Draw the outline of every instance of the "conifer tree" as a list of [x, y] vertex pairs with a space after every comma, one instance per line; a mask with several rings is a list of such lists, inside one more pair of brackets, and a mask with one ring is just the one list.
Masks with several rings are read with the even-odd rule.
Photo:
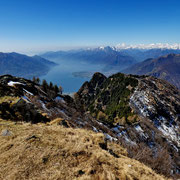
[[48, 84], [46, 80], [44, 79], [42, 82], [42, 86], [45, 92], [47, 92], [48, 86]]
[[54, 85], [54, 89], [56, 96], [58, 94], [59, 90], [58, 86], [56, 85]]
[[53, 84], [54, 83], [50, 82], [49, 87], [52, 91], [53, 88]]

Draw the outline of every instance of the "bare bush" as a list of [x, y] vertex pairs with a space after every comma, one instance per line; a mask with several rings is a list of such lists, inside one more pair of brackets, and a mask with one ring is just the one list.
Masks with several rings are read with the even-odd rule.
[[166, 147], [163, 147], [159, 146], [154, 148], [150, 148], [146, 145], [144, 143], [140, 143], [140, 144], [133, 146], [131, 146], [125, 145], [128, 151], [128, 156], [139, 161], [150, 167], [154, 170], [159, 174], [162, 174], [166, 176], [166, 177], [170, 177], [171, 176], [171, 172], [172, 166], [173, 165], [171, 157]]

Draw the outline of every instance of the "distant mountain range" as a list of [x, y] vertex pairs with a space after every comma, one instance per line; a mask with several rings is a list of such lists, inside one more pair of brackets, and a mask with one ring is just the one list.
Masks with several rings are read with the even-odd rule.
[[49, 71], [51, 67], [56, 65], [55, 63], [45, 59], [39, 56], [34, 56], [32, 57], [21, 54], [16, 53], [12, 52], [14, 53], [0, 53], [0, 75], [6, 74], [10, 74], [15, 76], [19, 76], [27, 78], [31, 78], [34, 76], [40, 76], [45, 74]]
[[169, 54], [169, 55], [158, 57], [160, 58], [152, 59], [148, 59], [144, 61], [134, 65], [122, 71], [125, 73], [129, 74], [144, 75], [149, 75], [162, 79], [166, 80], [180, 89], [180, 53], [179, 55], [175, 54]]
[[[63, 60], [70, 60], [76, 63], [83, 61], [94, 64], [101, 64], [105, 65], [100, 72], [106, 73], [107, 77], [109, 72], [121, 72], [142, 75], [149, 75], [157, 77], [168, 81], [172, 84], [179, 88], [180, 88], [180, 59], [178, 54], [180, 54], [180, 45], [178, 44], [171, 45], [167, 44], [152, 44], [148, 45], [138, 45], [134, 46], [118, 45], [114, 47], [107, 46], [105, 47], [91, 48], [76, 50], [65, 51], [49, 52], [45, 53], [41, 55], [42, 57], [53, 61], [59, 63]], [[87, 75], [91, 77], [94, 72], [88, 72], [73, 72], [72, 74], [78, 77], [86, 77]]]
[[158, 43], [160, 44], [140, 45], [127, 45], [123, 44], [115, 46], [103, 46], [96, 48], [89, 48], [76, 50], [49, 52], [40, 55], [40, 56], [45, 58], [51, 60], [59, 62], [62, 59], [72, 60], [79, 61], [84, 61], [92, 63], [101, 64], [105, 64], [107, 65], [107, 69], [117, 69], [121, 70], [138, 62], [145, 60], [149, 58], [156, 58], [169, 54], [180, 54], [180, 45], [178, 44], [172, 44], [174, 45], [166, 44], [162, 44]]
[[120, 44], [119, 44], [114, 47], [117, 49], [139, 49], [143, 50], [142, 49], [146, 50], [155, 49], [172, 49], [176, 50], [180, 49], [180, 44], [176, 43], [172, 44], [166, 43], [156, 43], [146, 44], [142, 44], [128, 45], [124, 43]]
[[[169, 54], [180, 54], [180, 44], [167, 44], [169, 43], [164, 44], [160, 43], [154, 44], [150, 44], [144, 45], [146, 44], [132, 45], [127, 45], [123, 43], [124, 44], [119, 44], [115, 46], [109, 47], [115, 51], [119, 52], [120, 54], [124, 56], [128, 56], [132, 57], [137, 61], [141, 61], [145, 60], [149, 58], [157, 58], [161, 56], [163, 56]], [[100, 47], [100, 49], [103, 49], [107, 47], [105, 47]]]
[[128, 55], [124, 55], [120, 52], [115, 49], [115, 48], [107, 46], [108, 47], [103, 47], [83, 49], [77, 50], [66, 51], [48, 52], [40, 55], [41, 57], [58, 62], [60, 62], [61, 59], [74, 60], [74, 62], [82, 61], [95, 64], [101, 64], [106, 65], [105, 71], [106, 70], [112, 69], [116, 68], [120, 70], [130, 66], [131, 65], [136, 63], [136, 61], [133, 57]]

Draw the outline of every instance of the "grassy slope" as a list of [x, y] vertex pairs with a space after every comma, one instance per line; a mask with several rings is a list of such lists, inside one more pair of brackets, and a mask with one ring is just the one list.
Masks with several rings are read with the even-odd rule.
[[[17, 179], [84, 179], [106, 179], [111, 180], [120, 179], [128, 179], [159, 180], [164, 178], [156, 174], [149, 168], [137, 161], [129, 158], [126, 155], [126, 151], [118, 145], [112, 143], [108, 145], [115, 154], [119, 156], [119, 158], [113, 157], [108, 151], [101, 148], [99, 144], [105, 145], [103, 135], [99, 133], [95, 133], [81, 129], [77, 129], [65, 128], [61, 126], [54, 125], [38, 124], [34, 125], [27, 123], [17, 123], [9, 121], [0, 120], [0, 164], [0, 179], [6, 180]], [[9, 136], [2, 136], [2, 131], [6, 129], [10, 130], [12, 134]]]

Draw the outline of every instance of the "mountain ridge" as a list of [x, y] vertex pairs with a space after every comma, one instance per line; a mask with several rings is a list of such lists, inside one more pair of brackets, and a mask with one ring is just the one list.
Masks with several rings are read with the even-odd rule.
[[[140, 45], [128, 46], [124, 45], [118, 46], [101, 46], [94, 48], [85, 48], [74, 50], [62, 51], [52, 51], [41, 54], [39, 55], [41, 56], [51, 60], [55, 60], [58, 58], [72, 58], [70, 59], [77, 58], [87, 60], [93, 59], [94, 57], [96, 60], [97, 55], [95, 52], [99, 52], [110, 53], [112, 56], [112, 52], [117, 55], [126, 60], [128, 56], [130, 59], [135, 60], [138, 62], [143, 61], [149, 58], [158, 58], [158, 57], [173, 53], [176, 54], [180, 54], [180, 50], [179, 45], [174, 44], [176, 45], [156, 44], [152, 44], [152, 46], [150, 45]], [[99, 60], [101, 64], [103, 60], [103, 57], [99, 56]], [[108, 60], [111, 60], [110, 56]], [[91, 58], [92, 55], [94, 56]], [[89, 53], [93, 53], [94, 52], [94, 54]], [[85, 58], [89, 57], [88, 58], [88, 59]], [[133, 62], [136, 63], [135, 61]]]
[[39, 56], [26, 56], [26, 55], [13, 52], [11, 53], [4, 53], [0, 52], [0, 73], [1, 75], [6, 74], [11, 74], [15, 76], [20, 76], [28, 78], [33, 78], [33, 76], [40, 76], [46, 74], [50, 69], [52, 67], [56, 65], [56, 63], [50, 61]]
[[90, 63], [95, 64], [101, 64], [106, 65], [107, 69], [115, 68], [122, 69], [136, 63], [135, 59], [133, 57], [126, 55], [122, 55], [122, 54], [111, 47], [107, 46], [108, 47], [101, 48], [85, 49], [65, 51], [49, 52], [40, 55], [40, 56], [50, 60], [56, 61], [60, 63], [60, 60], [63, 59], [70, 60], [74, 60], [74, 63], [78, 62], [76, 61], [81, 61]]
[[158, 78], [166, 80], [171, 83], [175, 85], [176, 87], [180, 88], [180, 70], [179, 72], [180, 66], [180, 54], [168, 54], [168, 55], [160, 57], [156, 59], [148, 59], [124, 70], [122, 72], [129, 74], [145, 75], [149, 75], [154, 76]]

